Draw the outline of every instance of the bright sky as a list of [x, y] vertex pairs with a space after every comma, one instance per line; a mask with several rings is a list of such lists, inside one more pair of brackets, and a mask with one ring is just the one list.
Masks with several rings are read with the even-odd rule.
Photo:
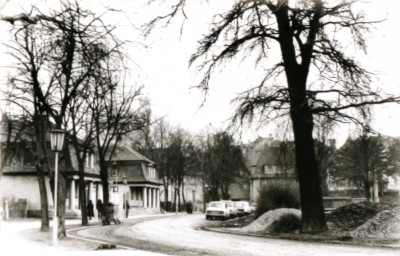
[[[118, 36], [122, 39], [130, 40], [134, 42], [126, 49], [137, 65], [132, 65], [132, 69], [139, 84], [144, 84], [146, 96], [150, 99], [153, 112], [157, 116], [166, 116], [171, 125], [179, 125], [183, 128], [196, 133], [208, 127], [222, 129], [229, 124], [228, 118], [233, 114], [233, 106], [229, 103], [238, 93], [248, 89], [250, 83], [261, 74], [254, 71], [254, 65], [235, 63], [224, 67], [223, 72], [214, 76], [206, 103], [200, 108], [204, 98], [201, 91], [189, 88], [196, 85], [200, 78], [196, 71], [196, 66], [188, 68], [188, 61], [202, 35], [207, 33], [211, 19], [214, 14], [229, 10], [232, 0], [205, 1], [190, 0], [185, 13], [189, 18], [185, 23], [182, 36], [180, 30], [182, 20], [179, 16], [168, 28], [160, 28], [145, 40], [136, 28], [156, 16], [166, 13], [171, 5], [178, 1], [166, 1], [161, 5], [157, 2], [149, 5], [147, 0], [87, 0], [83, 2], [93, 10], [102, 10], [102, 4], [125, 11], [105, 16], [106, 22], [118, 24]], [[380, 19], [387, 17], [386, 21], [376, 25], [376, 29], [368, 38], [368, 56], [358, 55], [360, 62], [372, 71], [378, 73], [376, 85], [389, 92], [400, 94], [399, 68], [400, 52], [399, 48], [400, 36], [398, 29], [400, 22], [400, 2], [393, 0], [373, 0], [359, 4], [371, 19]], [[376, 107], [374, 128], [386, 135], [400, 137], [400, 106], [394, 106]], [[20, 8], [29, 9], [29, 3], [36, 3], [44, 7], [51, 4], [56, 5], [54, 0], [9, 0], [1, 12], [2, 15], [11, 15], [19, 12]], [[276, 132], [274, 128], [268, 125], [266, 129], [259, 130], [247, 128], [243, 129], [242, 138], [243, 142], [254, 140], [259, 136], [266, 137]], [[8, 50], [2, 45], [0, 49], [0, 78], [2, 82], [1, 87], [5, 86], [5, 78], [9, 69], [4, 68], [8, 64], [8, 59], [4, 53]], [[335, 136], [340, 145], [346, 138], [348, 133], [351, 129], [348, 124], [339, 128]], [[7, 24], [0, 22], [0, 29], [3, 43], [7, 38]], [[147, 47], [141, 45], [146, 43]]]

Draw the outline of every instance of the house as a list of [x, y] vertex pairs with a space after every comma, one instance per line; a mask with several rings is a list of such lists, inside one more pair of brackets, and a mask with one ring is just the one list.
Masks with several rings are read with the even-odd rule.
[[159, 212], [160, 210], [160, 186], [162, 183], [159, 178], [156, 170], [154, 166], [154, 162], [127, 146], [120, 146], [115, 149], [114, 157], [111, 158], [110, 165], [111, 166], [109, 183], [110, 191], [110, 202], [117, 204], [122, 211], [127, 200], [131, 208], [130, 213], [135, 214], [140, 209], [148, 209], [148, 211]]
[[[293, 145], [289, 141], [284, 144], [280, 141], [275, 140], [271, 137], [265, 138], [260, 137], [255, 141], [243, 146], [243, 152], [245, 156], [246, 165], [250, 172], [249, 192], [250, 196], [250, 201], [256, 202], [261, 188], [273, 182], [291, 182], [295, 181], [295, 166], [294, 157], [291, 153], [290, 149]], [[289, 147], [285, 149], [282, 145]]]
[[[29, 133], [29, 129], [19, 134], [15, 134], [16, 129], [10, 134], [7, 129], [10, 122], [4, 115], [1, 121], [0, 147], [1, 151], [0, 194], [0, 206], [9, 208], [10, 217], [38, 217], [41, 213], [41, 205], [37, 173], [34, 163], [33, 135]], [[132, 207], [143, 209], [160, 209], [159, 185], [161, 184], [151, 161], [134, 150], [124, 146], [117, 146], [112, 162], [112, 166], [110, 174], [110, 199], [121, 209], [120, 213], [121, 217], [123, 213], [123, 203], [127, 200]], [[74, 151], [71, 146], [68, 152], [70, 156], [59, 163], [67, 180], [66, 195], [66, 218], [75, 218], [81, 215], [79, 200], [79, 183], [78, 166]], [[103, 191], [95, 152], [87, 152], [84, 175], [85, 185], [85, 192], [87, 200], [91, 200], [95, 203], [98, 199], [103, 199]], [[53, 205], [53, 199], [50, 186], [48, 173], [44, 172], [49, 212], [52, 213]], [[49, 150], [49, 163], [54, 163], [54, 154]], [[23, 125], [15, 121], [11, 121], [14, 128]], [[50, 150], [49, 136], [45, 137]]]

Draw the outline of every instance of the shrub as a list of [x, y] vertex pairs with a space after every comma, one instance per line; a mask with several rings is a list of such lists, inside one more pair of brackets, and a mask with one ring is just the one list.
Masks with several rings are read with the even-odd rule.
[[298, 186], [295, 182], [281, 181], [275, 181], [267, 184], [260, 188], [259, 193], [257, 200], [257, 206], [256, 213], [257, 217], [270, 210], [281, 208], [294, 208], [299, 209], [300, 205], [299, 193]]
[[287, 214], [287, 215], [282, 216], [282, 218], [277, 221], [274, 222], [270, 225], [269, 230], [270, 233], [291, 233], [300, 230], [301, 226], [301, 218], [295, 215], [291, 214]]

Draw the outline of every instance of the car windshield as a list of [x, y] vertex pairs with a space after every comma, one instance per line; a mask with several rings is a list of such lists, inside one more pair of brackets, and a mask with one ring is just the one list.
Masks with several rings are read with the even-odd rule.
[[225, 208], [225, 204], [223, 203], [210, 203], [210, 207], [223, 208]]

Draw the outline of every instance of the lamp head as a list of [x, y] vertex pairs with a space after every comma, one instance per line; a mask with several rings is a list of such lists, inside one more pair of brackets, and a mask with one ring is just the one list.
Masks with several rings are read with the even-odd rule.
[[61, 152], [63, 147], [65, 135], [65, 131], [61, 130], [51, 130], [50, 133], [51, 146], [51, 150], [55, 152]]

